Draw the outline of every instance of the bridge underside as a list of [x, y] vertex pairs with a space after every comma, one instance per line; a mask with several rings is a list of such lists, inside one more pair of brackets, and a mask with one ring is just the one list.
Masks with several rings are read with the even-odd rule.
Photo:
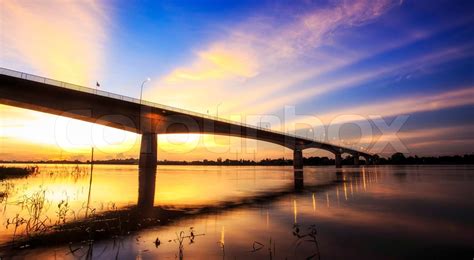
[[[152, 168], [157, 166], [157, 159], [158, 161], [157, 152], [157, 133], [145, 133], [141, 135], [141, 147], [140, 151], [139, 164], [140, 168]], [[293, 166], [296, 171], [302, 171], [304, 166], [304, 158], [303, 154], [304, 146], [296, 146], [293, 150]], [[352, 157], [354, 166], [360, 166], [360, 161], [359, 157], [362, 156], [364, 157], [366, 165], [373, 164], [374, 160], [369, 156], [357, 153], [349, 153]], [[331, 148], [326, 150], [333, 152], [335, 156], [335, 164], [336, 168], [341, 168], [343, 159], [342, 158], [342, 152], [332, 150]], [[238, 136], [240, 137], [252, 138], [260, 140], [254, 136]], [[185, 134], [190, 132], [180, 132], [172, 132], [177, 133]], [[230, 134], [230, 136], [237, 136], [237, 135]], [[305, 149], [312, 148], [311, 146]], [[203, 133], [197, 132], [201, 134]], [[286, 145], [283, 146], [287, 147]]]

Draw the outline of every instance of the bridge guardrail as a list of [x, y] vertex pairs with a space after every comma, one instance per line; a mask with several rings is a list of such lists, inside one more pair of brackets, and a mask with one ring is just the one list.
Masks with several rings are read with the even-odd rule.
[[284, 135], [288, 135], [293, 137], [309, 141], [316, 142], [346, 149], [353, 150], [353, 148], [349, 148], [341, 147], [337, 145], [329, 143], [325, 143], [320, 141], [311, 139], [294, 133], [289, 133], [259, 126], [252, 125], [219, 117], [201, 113], [169, 106], [135, 98], [126, 96], [104, 91], [56, 80], [31, 74], [22, 72], [0, 67], [0, 74], [38, 82], [55, 86], [103, 96], [144, 105], [176, 112], [181, 113], [188, 114], [217, 121], [238, 125], [244, 127], [256, 129], [275, 133]]

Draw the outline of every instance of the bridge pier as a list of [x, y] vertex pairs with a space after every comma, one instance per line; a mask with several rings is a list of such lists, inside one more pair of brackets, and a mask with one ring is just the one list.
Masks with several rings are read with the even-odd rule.
[[297, 171], [302, 171], [303, 169], [303, 154], [301, 149], [294, 149], [294, 153], [293, 162], [294, 170]]
[[143, 133], [141, 139], [140, 155], [139, 160], [139, 167], [140, 169], [147, 168], [156, 168], [157, 164], [157, 134], [155, 133]]
[[296, 170], [295, 168], [294, 173], [294, 180], [295, 190], [302, 190], [304, 187], [304, 178], [303, 171], [301, 170]]
[[365, 165], [369, 165], [370, 163], [370, 158], [366, 156], [364, 156], [365, 161]]
[[139, 162], [139, 179], [138, 198], [137, 207], [142, 210], [142, 213], [146, 214], [150, 213], [153, 208], [154, 204], [155, 190], [156, 174], [157, 164], [157, 133], [143, 133], [141, 137], [141, 142]]
[[139, 177], [138, 198], [137, 207], [145, 212], [151, 210], [154, 205], [155, 190], [156, 176], [156, 167], [147, 168], [139, 168]]
[[354, 160], [354, 164], [355, 166], [359, 166], [360, 164], [359, 158], [359, 154], [354, 154], [356, 155], [353, 155]]
[[336, 168], [341, 168], [342, 166], [342, 158], [341, 153], [337, 152], [335, 154], [335, 164]]
[[372, 158], [371, 158], [367, 156], [368, 157], [364, 157], [365, 159], [365, 164], [368, 165], [373, 164], [373, 162]]

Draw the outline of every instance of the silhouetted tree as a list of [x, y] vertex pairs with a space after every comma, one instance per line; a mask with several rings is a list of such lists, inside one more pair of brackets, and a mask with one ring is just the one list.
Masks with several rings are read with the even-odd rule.
[[391, 163], [394, 164], [402, 164], [406, 163], [407, 160], [406, 159], [405, 155], [403, 153], [397, 152], [398, 153], [394, 153], [391, 157]]

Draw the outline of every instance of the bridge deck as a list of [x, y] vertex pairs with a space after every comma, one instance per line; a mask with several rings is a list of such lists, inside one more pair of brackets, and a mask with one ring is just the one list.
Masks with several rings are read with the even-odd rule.
[[[311, 139], [291, 133], [287, 133], [218, 117], [160, 104], [86, 87], [25, 73], [4, 68], [0, 68], [0, 103], [66, 116], [82, 120], [106, 125], [134, 132], [143, 133], [143, 129], [138, 129], [135, 125], [142, 125], [142, 121], [146, 118], [155, 122], [161, 122], [170, 121], [166, 123], [167, 127], [166, 132], [158, 131], [160, 133], [185, 133], [184, 129], [177, 127], [170, 127], [170, 125], [184, 119], [176, 119], [180, 117], [189, 118], [196, 122], [196, 129], [187, 128], [187, 132], [223, 134], [251, 138], [276, 143], [291, 149], [319, 148], [336, 153], [344, 153], [357, 154], [367, 157], [373, 157], [369, 153], [346, 147], [340, 146]], [[105, 115], [124, 114], [133, 121], [128, 128], [125, 122], [116, 122], [112, 118], [102, 119]], [[95, 113], [89, 115], [69, 111], [88, 107]], [[212, 126], [210, 129], [205, 126]], [[172, 123], [169, 119], [173, 118]]]

